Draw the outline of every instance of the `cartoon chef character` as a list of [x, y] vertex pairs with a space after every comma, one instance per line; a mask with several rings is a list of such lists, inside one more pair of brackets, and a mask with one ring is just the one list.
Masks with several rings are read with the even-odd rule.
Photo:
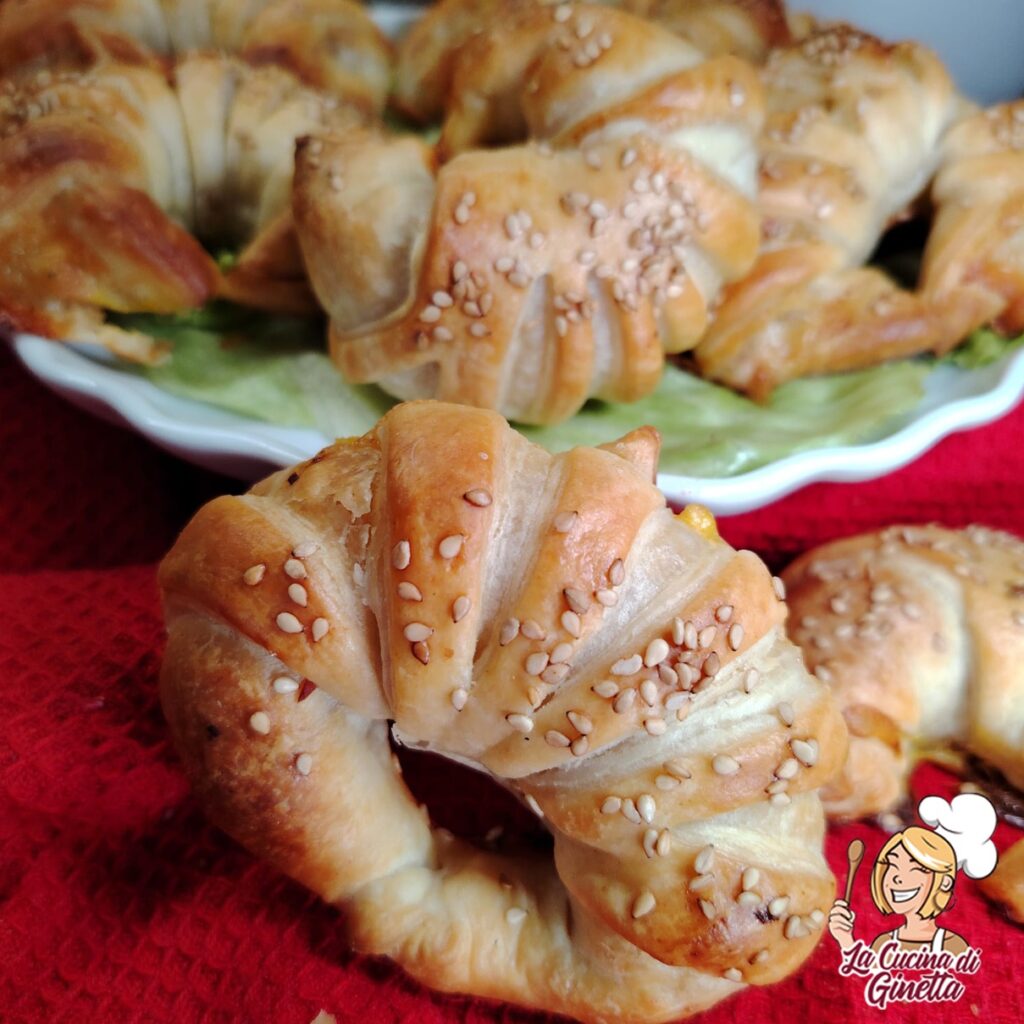
[[[925, 798], [918, 806], [919, 817], [932, 828], [913, 826], [891, 836], [880, 851], [871, 871], [871, 899], [882, 913], [902, 915], [904, 923], [875, 937], [869, 946], [877, 953], [889, 941], [896, 941], [901, 950], [963, 953], [970, 944], [961, 936], [937, 925], [936, 920], [951, 902], [957, 870], [962, 869], [969, 878], [984, 878], [994, 870], [997, 854], [991, 838], [997, 818], [990, 802], [979, 794], [959, 794], [950, 802], [935, 796]], [[855, 943], [853, 928], [856, 916], [845, 899], [836, 899], [829, 916], [829, 931], [843, 949], [851, 949]]]

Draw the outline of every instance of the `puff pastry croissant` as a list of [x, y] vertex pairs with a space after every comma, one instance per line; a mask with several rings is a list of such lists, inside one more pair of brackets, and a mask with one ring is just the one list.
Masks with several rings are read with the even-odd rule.
[[768, 114], [762, 145], [759, 203], [764, 217], [762, 255], [749, 275], [726, 291], [711, 328], [695, 352], [702, 373], [761, 399], [787, 379], [809, 374], [854, 369], [896, 357], [949, 347], [943, 312], [921, 294], [904, 291], [879, 270], [862, 267], [886, 228], [927, 185], [939, 161], [941, 137], [965, 107], [942, 64], [932, 52], [914, 42], [891, 45], [842, 24], [819, 29], [800, 42], [772, 52], [763, 72]]
[[435, 171], [433, 153], [414, 139], [320, 138], [298, 150], [293, 204], [299, 240], [316, 294], [331, 317], [331, 353], [349, 380], [377, 383], [400, 398], [432, 397], [492, 408], [523, 422], [556, 422], [571, 415], [591, 396], [630, 402], [655, 389], [666, 354], [691, 347], [707, 326], [709, 308], [723, 284], [746, 273], [758, 251], [758, 214], [753, 200], [756, 158], [754, 140], [762, 118], [757, 74], [744, 62], [730, 56], [704, 62], [687, 43], [622, 13], [578, 6], [564, 22], [550, 22], [577, 40], [580, 26], [603, 47], [598, 58], [578, 61], [576, 49], [547, 49], [532, 71], [535, 88], [524, 93], [521, 109], [536, 143], [499, 150], [466, 152]]
[[[723, 543], [703, 509], [673, 516], [653, 484], [658, 435], [644, 428], [611, 445], [553, 456], [524, 440], [493, 412], [434, 403], [398, 406], [367, 436], [337, 443], [307, 462], [271, 477], [242, 497], [220, 497], [197, 514], [159, 570], [170, 636], [160, 684], [166, 715], [191, 778], [214, 820], [261, 856], [343, 909], [356, 948], [389, 956], [431, 987], [505, 999], [589, 1020], [662, 1021], [708, 1006], [747, 983], [766, 984], [792, 971], [812, 950], [835, 885], [821, 853], [824, 820], [816, 791], [845, 757], [845, 729], [826, 687], [808, 675], [783, 630], [785, 609], [762, 562]], [[390, 721], [398, 739], [486, 771], [522, 798], [554, 836], [554, 856], [501, 857], [434, 829], [404, 786], [388, 743]]]
[[[295, 138], [312, 131], [358, 124], [359, 117], [336, 100], [310, 90], [284, 70], [274, 67], [255, 68], [231, 58], [196, 56], [178, 64], [172, 84], [150, 67], [103, 63], [87, 73], [41, 71], [18, 83], [0, 84], [0, 306], [0, 318], [10, 326], [54, 337], [99, 342], [125, 357], [151, 362], [161, 351], [151, 338], [104, 322], [105, 312], [173, 312], [197, 306], [216, 293], [268, 308], [305, 309], [312, 301], [291, 226], [290, 193]], [[249, 243], [227, 282], [190, 231], [215, 244]]]
[[809, 669], [833, 687], [850, 730], [850, 754], [842, 776], [823, 793], [829, 814], [850, 818], [890, 810], [903, 799], [908, 775], [917, 757], [959, 749], [973, 754], [999, 770], [1014, 787], [1024, 788], [1024, 589], [1024, 541], [976, 526], [960, 532], [935, 526], [907, 526], [832, 543], [805, 554], [784, 573], [791, 613], [790, 636], [802, 647]]

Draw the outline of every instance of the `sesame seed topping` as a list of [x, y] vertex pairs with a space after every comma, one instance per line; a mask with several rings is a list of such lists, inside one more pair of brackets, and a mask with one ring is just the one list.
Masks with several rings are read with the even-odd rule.
[[395, 569], [400, 570], [407, 568], [411, 560], [411, 549], [408, 540], [402, 540], [395, 545], [392, 552], [392, 564]]
[[592, 690], [597, 696], [608, 699], [615, 697], [619, 691], [618, 684], [611, 680], [605, 680], [593, 686]]
[[786, 726], [792, 726], [795, 720], [795, 712], [792, 705], [788, 702], [781, 702], [777, 709], [779, 717]]
[[688, 885], [689, 890], [695, 892], [710, 889], [714, 887], [714, 877], [710, 874], [700, 874], [691, 879]]
[[786, 921], [784, 928], [784, 935], [786, 939], [794, 939], [806, 935], [806, 931], [800, 918], [796, 915], [792, 915]]
[[583, 615], [589, 610], [590, 604], [589, 598], [583, 591], [576, 588], [564, 588], [563, 595], [571, 610], [578, 615]]
[[786, 597], [786, 589], [784, 581], [777, 576], [773, 576], [772, 581], [773, 589], [776, 596], [779, 601], [784, 601]]
[[613, 703], [613, 711], [618, 714], [626, 713], [633, 705], [636, 697], [636, 691], [632, 689], [626, 689], [618, 694]]
[[450, 697], [451, 703], [456, 711], [461, 711], [465, 707], [468, 700], [468, 693], [466, 689], [462, 687], [458, 687], [452, 691]]
[[794, 778], [799, 771], [799, 763], [796, 758], [786, 758], [775, 772], [776, 777], [781, 780], [788, 780]]
[[[734, 967], [729, 967], [723, 973], [723, 977], [728, 980], [735, 982], [739, 982], [742, 981], [742, 974], [740, 970]], [[742, 96], [739, 102], [742, 103]]]
[[721, 623], [727, 623], [732, 617], [734, 609], [732, 605], [727, 604], [721, 606], [716, 610], [715, 615], [716, 619]]
[[808, 767], [814, 766], [817, 762], [819, 754], [819, 750], [817, 741], [812, 739], [808, 740], [794, 739], [790, 744], [794, 754], [798, 760]]
[[298, 690], [299, 684], [297, 681], [289, 677], [282, 676], [274, 679], [272, 685], [274, 690], [279, 694], [287, 694], [292, 693]]
[[643, 794], [637, 798], [636, 803], [637, 809], [644, 822], [648, 823], [652, 822], [656, 812], [656, 803], [653, 797], [649, 794]]
[[525, 660], [524, 666], [528, 674], [534, 676], [539, 676], [545, 669], [549, 662], [549, 656], [547, 652], [540, 651], [531, 653]]
[[433, 293], [432, 297], [432, 301], [434, 305], [442, 309], [451, 307], [454, 302], [453, 297], [446, 291], [440, 290]]
[[596, 600], [604, 607], [612, 607], [617, 604], [618, 598], [614, 591], [606, 589], [601, 589], [596, 591], [595, 596]]
[[418, 602], [422, 602], [422, 594], [418, 587], [412, 583], [407, 581], [401, 581], [398, 585], [397, 591], [399, 596], [404, 600]]
[[713, 644], [717, 631], [716, 626], [710, 625], [700, 631], [698, 635], [698, 645], [700, 649], [705, 649], [709, 647]]
[[634, 919], [638, 919], [650, 913], [655, 908], [656, 900], [653, 894], [648, 890], [644, 890], [634, 901], [631, 912]]
[[641, 824], [642, 820], [638, 811], [632, 799], [627, 798], [623, 802], [621, 812], [624, 817], [632, 823], [637, 825]]
[[730, 648], [734, 651], [738, 650], [742, 643], [744, 635], [744, 627], [739, 623], [734, 623], [730, 628], [728, 632], [728, 643]]
[[266, 565], [261, 563], [249, 567], [243, 574], [243, 580], [247, 585], [252, 586], [258, 585], [264, 577], [266, 569]]
[[782, 792], [771, 795], [770, 802], [771, 804], [778, 807], [788, 805], [791, 801], [791, 799], [787, 793]]
[[438, 547], [438, 551], [442, 558], [449, 560], [455, 558], [462, 549], [464, 538], [460, 533], [454, 535], [450, 535], [442, 539]]
[[465, 595], [461, 595], [453, 602], [452, 609], [452, 618], [455, 623], [460, 622], [469, 612], [471, 608], [471, 599]]
[[509, 618], [502, 626], [499, 636], [499, 646], [507, 646], [519, 634], [520, 628], [520, 624], [518, 620], [514, 618]]
[[555, 686], [560, 683], [567, 677], [569, 670], [569, 664], [561, 663], [548, 666], [541, 674], [541, 679], [545, 682]]
[[557, 730], [549, 730], [545, 735], [545, 741], [551, 746], [564, 748], [569, 746], [571, 741], [568, 736]]
[[717, 674], [720, 667], [720, 660], [719, 655], [715, 652], [711, 652], [707, 657], [703, 663], [702, 668], [706, 676], [710, 678]]
[[296, 546], [293, 550], [293, 554], [296, 558], [301, 559], [309, 557], [319, 549], [319, 545], [315, 541], [307, 540]]
[[249, 725], [252, 730], [258, 734], [265, 735], [269, 734], [271, 727], [271, 722], [269, 717], [265, 712], [259, 711], [252, 714], [249, 719]]
[[568, 662], [572, 655], [573, 648], [570, 643], [564, 642], [557, 645], [550, 653], [550, 664], [558, 664]]
[[639, 672], [643, 665], [643, 659], [639, 654], [635, 654], [630, 657], [618, 660], [612, 666], [610, 671], [612, 675], [623, 676], [629, 676]]
[[624, 563], [621, 559], [617, 559], [612, 562], [608, 572], [608, 578], [612, 585], [617, 587], [623, 583], [625, 575]]
[[699, 903], [700, 908], [705, 917], [709, 920], [715, 920], [717, 914], [713, 903], [707, 900], [701, 899]]
[[518, 713], [510, 713], [505, 716], [507, 722], [516, 731], [525, 735], [532, 732], [534, 725], [533, 720], [524, 714]]
[[284, 571], [286, 575], [293, 579], [298, 580], [305, 579], [308, 575], [305, 567], [301, 561], [295, 558], [289, 558], [284, 564]]
[[583, 735], [588, 735], [592, 733], [593, 729], [593, 724], [591, 719], [584, 713], [574, 710], [567, 711], [567, 718], [576, 730]]
[[527, 911], [522, 908], [516, 907], [511, 907], [506, 910], [505, 916], [506, 920], [509, 924], [514, 926], [521, 923], [527, 916]]
[[781, 919], [785, 914], [789, 906], [790, 898], [786, 896], [779, 896], [772, 900], [768, 905], [769, 914], [776, 919]]
[[561, 616], [560, 621], [562, 626], [569, 635], [575, 638], [579, 638], [582, 630], [582, 626], [579, 615], [575, 611], [567, 610]]
[[622, 803], [621, 797], [613, 796], [607, 796], [603, 802], [600, 809], [602, 814], [612, 814], [616, 813], [621, 809]]
[[295, 767], [297, 772], [303, 776], [309, 776], [311, 772], [313, 764], [313, 759], [311, 755], [307, 753], [300, 753], [295, 760]]
[[314, 642], [318, 642], [325, 637], [329, 630], [329, 624], [328, 620], [322, 617], [318, 617], [313, 622], [311, 630], [312, 638]]
[[687, 621], [684, 627], [684, 646], [689, 650], [695, 650], [698, 648], [699, 638], [695, 625], [691, 622]]
[[418, 622], [412, 622], [404, 627], [403, 634], [406, 640], [412, 643], [427, 640], [435, 630], [425, 624]]
[[648, 717], [642, 722], [647, 733], [653, 737], [663, 735], [666, 731], [667, 725], [663, 718], [656, 717]]
[[290, 598], [294, 603], [302, 607], [306, 607], [308, 602], [308, 595], [305, 587], [298, 583], [291, 583], [288, 588], [287, 591]]
[[301, 633], [304, 627], [300, 621], [291, 612], [282, 612], [277, 614], [275, 621], [279, 629], [286, 633], [291, 634]]
[[463, 495], [464, 500], [470, 504], [477, 507], [486, 507], [492, 504], [492, 497], [490, 493], [483, 489], [471, 489]]
[[657, 704], [658, 694], [657, 686], [652, 679], [646, 679], [639, 685], [639, 692], [641, 697], [649, 707], [653, 707]]
[[537, 641], [543, 641], [546, 637], [546, 633], [535, 620], [529, 619], [523, 622], [521, 628], [522, 634], [529, 639]]
[[729, 755], [719, 754], [712, 759], [712, 765], [713, 771], [717, 774], [725, 776], [736, 774], [740, 770], [740, 765], [738, 761]]
[[758, 869], [752, 867], [747, 869], [742, 873], [741, 883], [744, 891], [754, 890], [760, 879], [760, 873]]
[[577, 511], [563, 511], [556, 515], [553, 522], [554, 528], [556, 532], [564, 534], [570, 532], [579, 517]]
[[676, 788], [681, 784], [680, 780], [674, 776], [666, 774], [659, 774], [655, 780], [656, 787], [661, 790], [666, 791]]
[[576, 738], [571, 744], [570, 748], [573, 755], [579, 757], [586, 753], [589, 746], [589, 738], [584, 735]]

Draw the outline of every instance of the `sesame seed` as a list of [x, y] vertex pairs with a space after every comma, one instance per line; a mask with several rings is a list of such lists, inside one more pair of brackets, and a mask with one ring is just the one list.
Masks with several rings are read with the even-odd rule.
[[453, 218], [457, 224], [463, 225], [468, 222], [470, 215], [469, 210], [466, 206], [458, 205], [453, 214]]
[[653, 797], [649, 794], [642, 794], [636, 801], [637, 810], [644, 822], [648, 823], [652, 822], [656, 812], [656, 803]]
[[546, 637], [546, 633], [535, 620], [529, 619], [523, 622], [521, 628], [522, 634], [529, 639], [537, 641], [543, 641]]
[[295, 580], [300, 580], [307, 577], [307, 570], [301, 561], [295, 558], [289, 558], [284, 564], [284, 571], [286, 575]]
[[659, 678], [663, 684], [674, 687], [679, 684], [679, 674], [663, 661], [658, 667], [658, 672]]
[[655, 780], [656, 787], [661, 790], [666, 791], [676, 788], [681, 784], [680, 780], [672, 775], [664, 774], [659, 774]]
[[786, 597], [786, 587], [784, 581], [777, 576], [772, 576], [772, 583], [775, 595], [779, 601], [784, 601]]
[[612, 675], [623, 676], [629, 676], [639, 672], [643, 665], [643, 660], [639, 654], [635, 654], [630, 657], [618, 660], [612, 666], [610, 671]]
[[618, 598], [614, 591], [606, 589], [601, 589], [596, 591], [595, 596], [596, 600], [604, 607], [612, 607], [617, 604]]
[[539, 817], [545, 817], [542, 809], [535, 797], [531, 794], [526, 794], [525, 801], [532, 811]]
[[575, 611], [567, 610], [561, 615], [560, 620], [562, 626], [569, 635], [575, 638], [579, 638], [581, 634], [582, 626], [579, 615]]
[[670, 649], [668, 644], [663, 638], [656, 638], [649, 643], [646, 649], [643, 661], [645, 666], [649, 667], [653, 667], [658, 665], [668, 657]]
[[632, 707], [635, 701], [636, 695], [636, 691], [632, 689], [626, 689], [618, 694], [613, 703], [613, 711], [618, 714], [624, 713]]
[[564, 748], [569, 746], [571, 741], [568, 736], [557, 730], [549, 730], [545, 735], [545, 741], [550, 745], [554, 747], [560, 747]]
[[655, 908], [656, 900], [653, 894], [649, 890], [645, 890], [634, 901], [631, 912], [634, 919], [638, 919], [650, 913]]
[[418, 587], [412, 583], [407, 581], [403, 581], [398, 584], [397, 590], [400, 597], [404, 600], [418, 602], [422, 602], [422, 594]]
[[449, 560], [455, 558], [462, 549], [464, 538], [460, 533], [454, 535], [450, 535], [442, 539], [438, 547], [438, 551], [442, 558]]
[[777, 709], [779, 717], [786, 726], [792, 726], [795, 720], [795, 712], [792, 706], [789, 702], [781, 702]]
[[572, 655], [573, 648], [570, 643], [564, 642], [557, 645], [550, 653], [550, 663], [557, 664], [568, 662]]
[[311, 630], [312, 638], [314, 642], [318, 642], [325, 637], [329, 630], [329, 624], [328, 620], [322, 617], [318, 617], [313, 622]]
[[820, 926], [824, 922], [825, 918], [824, 912], [820, 908], [815, 908], [810, 915], [811, 919], [816, 926]]
[[767, 785], [766, 791], [769, 795], [773, 795], [784, 792], [788, 789], [789, 781], [784, 779], [779, 779]]
[[719, 655], [715, 652], [711, 652], [706, 658], [702, 665], [702, 669], [706, 676], [710, 678], [717, 674], [720, 667], [720, 660]]
[[488, 507], [492, 502], [492, 497], [490, 493], [483, 489], [471, 489], [463, 495], [464, 500], [470, 504], [477, 507]]
[[691, 699], [689, 694], [685, 693], [673, 693], [665, 700], [664, 704], [667, 711], [678, 711], [686, 705]]
[[467, 595], [462, 595], [453, 602], [451, 615], [453, 620], [456, 623], [460, 622], [469, 612], [471, 608], [471, 600]]
[[637, 825], [641, 824], [642, 820], [638, 811], [632, 799], [627, 798], [623, 802], [621, 812], [624, 817], [632, 823]]
[[786, 896], [779, 896], [772, 900], [768, 905], [769, 914], [776, 919], [781, 919], [785, 914], [789, 906], [790, 898]]
[[716, 911], [713, 903], [707, 900], [701, 899], [699, 903], [700, 908], [705, 917], [709, 920], [715, 920], [716, 916]]
[[740, 763], [729, 755], [719, 754], [712, 759], [712, 765], [713, 771], [717, 774], [725, 776], [736, 774], [740, 768]]
[[786, 758], [775, 772], [776, 777], [781, 780], [788, 780], [794, 778], [799, 771], [799, 763], [796, 758]]
[[589, 746], [589, 738], [586, 736], [579, 736], [571, 744], [570, 748], [573, 755], [579, 757], [586, 753]]
[[452, 278], [456, 283], [462, 280], [468, 275], [469, 271], [466, 263], [461, 260], [457, 260], [452, 267]]
[[462, 687], [458, 687], [452, 691], [450, 697], [451, 703], [456, 711], [462, 711], [468, 700], [468, 693], [466, 689]]
[[549, 665], [541, 674], [541, 679], [545, 682], [555, 686], [560, 683], [567, 677], [569, 670], [569, 665], [562, 662], [562, 664]]
[[400, 570], [407, 568], [411, 560], [411, 549], [408, 540], [402, 540], [397, 543], [393, 549], [392, 554], [392, 564], [395, 569]]
[[656, 854], [656, 845], [658, 833], [656, 829], [650, 828], [644, 831], [642, 839], [642, 846], [647, 857], [652, 859]]
[[698, 892], [713, 888], [715, 881], [713, 875], [709, 874], [700, 874], [689, 881], [688, 889], [693, 892]]
[[637, 153], [635, 149], [631, 148], [627, 148], [622, 153], [620, 160], [620, 167], [624, 169], [628, 168], [637, 159]]
[[770, 801], [771, 804], [778, 807], [787, 805], [791, 802], [791, 798], [785, 793], [777, 793], [771, 796]]
[[618, 684], [611, 680], [606, 680], [594, 685], [591, 689], [597, 696], [608, 699], [615, 697], [619, 691]]
[[671, 836], [668, 829], [663, 829], [659, 835], [655, 847], [656, 851], [659, 856], [667, 856], [671, 849]]
[[727, 623], [732, 617], [734, 609], [732, 605], [727, 604], [721, 606], [716, 610], [715, 615], [716, 619], [721, 623]]
[[282, 676], [274, 679], [272, 685], [276, 693], [283, 694], [287, 694], [292, 693], [298, 690], [299, 684], [297, 681], [289, 677]]
[[819, 754], [818, 744], [814, 739], [809, 740], [793, 739], [790, 744], [794, 754], [798, 760], [808, 767], [814, 766], [817, 762]]
[[454, 302], [453, 297], [446, 291], [441, 290], [433, 292], [432, 299], [433, 304], [443, 309], [451, 307]]
[[684, 646], [689, 650], [696, 650], [699, 642], [699, 637], [695, 626], [691, 621], [686, 621], [684, 628]]
[[264, 577], [266, 569], [266, 565], [261, 563], [249, 567], [243, 574], [243, 581], [250, 586], [254, 586], [260, 583]]
[[756, 963], [765, 963], [770, 957], [770, 951], [767, 949], [762, 949], [754, 956], [753, 961]]
[[291, 583], [288, 588], [287, 591], [290, 598], [293, 602], [302, 607], [306, 607], [308, 602], [306, 588], [298, 583]]
[[469, 329], [472, 336], [479, 338], [488, 336], [491, 332], [489, 328], [484, 324], [479, 322], [474, 322]]
[[527, 916], [526, 910], [518, 907], [511, 907], [506, 910], [505, 916], [506, 920], [509, 924], [514, 926], [522, 922]]
[[639, 685], [639, 692], [641, 697], [649, 707], [654, 707], [658, 699], [658, 693], [657, 686], [652, 679], [646, 679]]
[[578, 518], [578, 513], [575, 511], [563, 511], [555, 516], [553, 523], [554, 528], [556, 532], [564, 534], [570, 532]]
[[418, 622], [412, 622], [405, 626], [403, 633], [406, 640], [412, 643], [426, 640], [433, 634], [434, 630], [425, 624]]
[[547, 652], [540, 651], [531, 653], [525, 660], [524, 666], [528, 674], [534, 676], [539, 676], [545, 669], [549, 662], [549, 656]]
[[603, 802], [600, 809], [602, 814], [612, 814], [616, 813], [621, 809], [622, 801], [618, 796], [607, 796]]
[[504, 646], [508, 645], [519, 634], [520, 628], [519, 620], [510, 617], [502, 626], [499, 636], [499, 645]]
[[739, 623], [734, 623], [728, 631], [728, 644], [733, 651], [738, 650], [742, 643], [744, 635], [744, 631], [743, 626]]
[[249, 725], [252, 730], [258, 734], [265, 735], [269, 734], [271, 727], [271, 722], [269, 716], [264, 712], [260, 711], [252, 714], [249, 719]]
[[717, 631], [716, 626], [710, 625], [700, 631], [698, 635], [698, 645], [700, 649], [705, 649], [711, 646], [714, 641]]
[[735, 982], [739, 982], [742, 981], [742, 975], [739, 969], [734, 967], [730, 967], [723, 972], [723, 977], [728, 980]]
[[301, 622], [290, 612], [282, 612], [277, 614], [275, 621], [279, 629], [286, 633], [291, 634], [301, 633], [304, 627]]
[[572, 7], [568, 4], [561, 4], [554, 9], [553, 16], [555, 21], [559, 23], [564, 23], [571, 17], [572, 11]]
[[736, 901], [740, 906], [747, 907], [751, 907], [758, 906], [761, 902], [761, 897], [758, 893], [750, 891], [744, 891], [739, 894]]
[[741, 882], [743, 890], [748, 891], [754, 889], [760, 879], [760, 873], [758, 869], [752, 867], [746, 869], [742, 875]]
[[313, 764], [313, 759], [311, 755], [307, 753], [300, 753], [295, 760], [295, 767], [297, 772], [303, 776], [309, 776], [311, 772]]
[[806, 931], [800, 918], [796, 915], [792, 915], [786, 921], [784, 928], [784, 935], [786, 939], [794, 939], [806, 935]]
[[667, 725], [664, 719], [656, 717], [648, 717], [642, 722], [647, 733], [653, 737], [663, 735], [666, 731]]
[[623, 583], [625, 575], [624, 563], [621, 559], [617, 559], [612, 562], [608, 572], [608, 578], [612, 585], [617, 587]]
[[507, 723], [515, 730], [523, 734], [528, 734], [533, 730], [534, 724], [532, 719], [525, 715], [520, 713], [511, 713], [505, 716]]

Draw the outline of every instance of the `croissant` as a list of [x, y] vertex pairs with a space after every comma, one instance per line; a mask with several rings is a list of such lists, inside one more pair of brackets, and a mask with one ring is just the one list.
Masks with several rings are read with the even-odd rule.
[[156, 56], [180, 56], [196, 50], [219, 50], [232, 53], [254, 65], [273, 64], [287, 68], [313, 88], [329, 92], [370, 115], [384, 108], [390, 83], [391, 46], [360, 4], [347, 0], [5, 0], [0, 6], [0, 67], [4, 74], [54, 68], [86, 70], [105, 60], [156, 65]]
[[[432, 151], [415, 141], [356, 137], [319, 139], [298, 149], [293, 206], [299, 241], [314, 290], [331, 317], [331, 353], [348, 380], [378, 383], [398, 398], [436, 398], [491, 408], [523, 422], [557, 422], [575, 413], [589, 396], [629, 402], [650, 393], [659, 381], [665, 354], [691, 347], [707, 326], [709, 307], [722, 284], [747, 272], [758, 250], [758, 217], [753, 197], [756, 157], [753, 143], [761, 116], [758, 77], [746, 63], [729, 56], [702, 63], [688, 44], [622, 13], [579, 7], [564, 26], [574, 33], [583, 22], [641, 28], [611, 35], [599, 59], [580, 66], [571, 52], [556, 47], [545, 52], [532, 74], [537, 88], [524, 94], [523, 113], [537, 142], [501, 150], [465, 152], [436, 171]], [[652, 38], [668, 39], [661, 50], [650, 46]]]
[[938, 163], [941, 137], [965, 107], [942, 64], [932, 52], [915, 43], [887, 44], [842, 24], [817, 30], [798, 43], [773, 51], [763, 71], [768, 115], [762, 139], [760, 205], [764, 220], [762, 254], [750, 274], [724, 291], [715, 319], [694, 353], [702, 374], [761, 399], [786, 380], [803, 375], [853, 369], [904, 356], [949, 347], [944, 311], [921, 294], [904, 291], [878, 270], [862, 267], [886, 228], [926, 186]]
[[[653, 483], [659, 440], [649, 427], [603, 447], [550, 456], [489, 411], [424, 402], [395, 407], [367, 436], [336, 443], [309, 461], [270, 477], [242, 497], [221, 497], [198, 512], [159, 569], [169, 637], [160, 683], [163, 707], [186, 768], [212, 818], [246, 846], [342, 909], [356, 949], [389, 956], [431, 987], [514, 1001], [587, 1020], [662, 1021], [700, 1010], [747, 984], [766, 984], [791, 972], [813, 949], [835, 884], [822, 855], [823, 817], [816, 790], [842, 762], [846, 730], [826, 688], [808, 676], [783, 630], [785, 609], [762, 562], [721, 542], [708, 512], [694, 507], [674, 517]], [[405, 787], [388, 742], [390, 722], [397, 740], [487, 772], [521, 798], [554, 837], [554, 855], [517, 858], [484, 851], [433, 827]]]
[[[511, 57], [519, 67], [519, 79], [525, 66], [508, 51], [521, 49], [523, 40], [509, 40], [509, 30], [525, 19], [537, 26], [557, 9], [561, 18], [583, 6], [554, 0], [443, 0], [431, 7], [409, 30], [398, 45], [394, 102], [405, 114], [423, 123], [439, 120], [453, 103], [459, 103], [465, 92], [467, 68], [479, 67], [481, 61], [498, 63], [491, 81], [498, 79], [503, 67], [506, 83], [512, 77], [508, 70]], [[789, 32], [781, 0], [618, 0], [601, 6], [617, 8], [659, 24], [693, 43], [700, 52], [708, 56], [735, 55], [759, 62], [770, 48], [789, 41]], [[481, 45], [476, 41], [481, 34], [490, 38], [492, 43]]]
[[[289, 73], [273, 66], [255, 68], [230, 58], [196, 56], [177, 65], [173, 84], [147, 66], [103, 64], [87, 73], [41, 71], [16, 86], [10, 81], [0, 91], [0, 252], [0, 319], [10, 327], [55, 337], [97, 342], [128, 358], [154, 362], [162, 350], [150, 337], [104, 322], [105, 311], [169, 313], [197, 306], [215, 294], [229, 295], [265, 308], [304, 309], [312, 302], [290, 220], [290, 188], [295, 137], [328, 128], [339, 130], [360, 120], [351, 109], [302, 85]], [[252, 240], [226, 282], [193, 233], [218, 246]]]
[[942, 149], [942, 164], [931, 193], [936, 210], [925, 251], [922, 272], [922, 287], [935, 303], [944, 307], [950, 344], [954, 344], [976, 328], [989, 323], [1005, 335], [1024, 333], [1024, 259], [1021, 254], [1024, 237], [1024, 100], [997, 106], [959, 122], [945, 137]]
[[910, 770], [918, 757], [968, 751], [1000, 771], [1013, 786], [1024, 788], [1024, 599], [1024, 542], [1007, 534], [975, 526], [959, 532], [935, 526], [907, 526], [839, 541], [806, 553], [783, 574], [790, 608], [789, 635], [803, 650], [808, 668], [833, 688], [850, 731], [850, 754], [843, 773], [822, 792], [828, 813], [846, 818], [888, 811], [903, 799]]
[[985, 895], [1002, 906], [1014, 921], [1024, 925], [1024, 840], [1018, 840], [1012, 847], [1001, 855], [994, 872], [978, 883]]

